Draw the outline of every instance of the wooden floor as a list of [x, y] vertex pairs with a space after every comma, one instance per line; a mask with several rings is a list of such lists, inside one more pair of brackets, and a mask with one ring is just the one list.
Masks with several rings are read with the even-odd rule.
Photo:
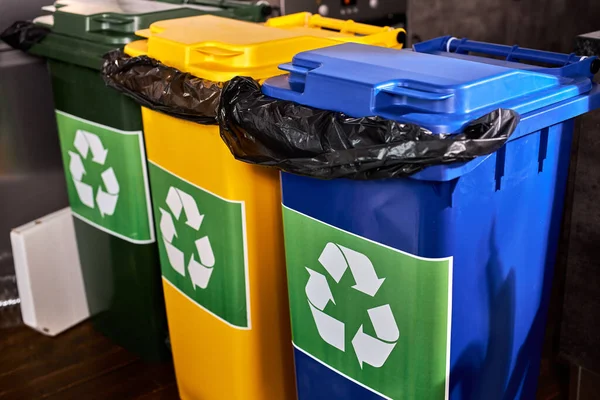
[[[48, 399], [54, 400], [139, 399], [147, 400], [156, 399], [170, 400], [178, 398], [173, 368], [170, 364], [151, 364], [143, 362], [133, 355], [120, 347], [113, 345], [110, 341], [94, 331], [89, 323], [85, 323], [55, 338], [48, 338], [26, 327], [6, 329], [0, 330], [0, 400], [21, 400]], [[558, 400], [567, 399], [568, 384], [564, 369], [544, 359], [537, 400]]]
[[170, 364], [150, 364], [142, 362], [129, 352], [113, 344], [107, 339], [94, 331], [89, 323], [85, 323], [55, 338], [48, 338], [26, 327], [0, 330], [0, 399], [17, 400], [49, 399], [53, 400], [140, 399], [178, 399], [173, 368]]

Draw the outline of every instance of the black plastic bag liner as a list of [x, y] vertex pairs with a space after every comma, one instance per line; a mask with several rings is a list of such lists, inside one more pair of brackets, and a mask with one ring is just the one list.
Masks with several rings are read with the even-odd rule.
[[429, 130], [413, 124], [406, 124], [377, 117], [354, 118], [337, 112], [326, 111], [272, 98], [262, 94], [258, 83], [249, 78], [237, 77], [230, 81], [223, 91], [220, 109], [220, 128], [221, 136], [236, 159], [254, 164], [275, 167], [287, 172], [323, 179], [343, 178], [358, 179], [374, 179], [407, 176], [433, 165], [472, 160], [476, 157], [492, 153], [502, 147], [518, 125], [519, 115], [512, 110], [498, 109], [472, 122], [459, 134], [434, 134]]
[[131, 97], [143, 106], [175, 117], [203, 124], [217, 124], [217, 111], [223, 84], [202, 79], [163, 64], [157, 60], [146, 56], [131, 57], [125, 54], [120, 50], [115, 50], [103, 56], [105, 60], [102, 70], [103, 79], [107, 85], [120, 91]]
[[25, 51], [29, 50], [34, 45], [42, 41], [51, 31], [49, 28], [36, 25], [32, 22], [28, 21], [17, 21], [1, 33], [0, 34], [0, 39], [13, 48]]

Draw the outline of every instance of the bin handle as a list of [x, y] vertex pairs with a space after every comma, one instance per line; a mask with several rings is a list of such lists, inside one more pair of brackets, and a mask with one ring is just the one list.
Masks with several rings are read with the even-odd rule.
[[386, 27], [378, 27], [371, 25], [354, 22], [353, 20], [343, 20], [325, 17], [318, 14], [313, 15], [309, 14], [306, 23], [308, 26], [312, 26], [320, 28], [331, 29], [339, 31], [341, 33], [365, 36], [371, 35], [392, 30], [392, 28]]
[[133, 18], [122, 17], [117, 15], [103, 14], [105, 15], [96, 16], [92, 18], [92, 21], [101, 23], [105, 23], [119, 25], [124, 25], [135, 21], [134, 20]]
[[184, 0], [184, 4], [204, 6], [210, 6], [222, 8], [236, 8], [245, 7], [249, 5], [261, 5], [256, 2], [237, 1], [223, 0], [195, 0], [197, 1]]
[[301, 27], [305, 26], [317, 28], [323, 28], [350, 34], [365, 36], [388, 32], [398, 30], [388, 27], [379, 27], [367, 24], [357, 23], [351, 20], [343, 20], [332, 18], [324, 17], [320, 15], [307, 12], [301, 12], [270, 19], [265, 24], [266, 26], [282, 28], [286, 28]]
[[454, 93], [440, 93], [428, 91], [424, 91], [419, 89], [411, 88], [404, 87], [404, 86], [394, 85], [382, 88], [381, 87], [380, 92], [386, 93], [398, 96], [403, 96], [419, 100], [436, 101], [446, 100], [454, 96]]
[[215, 46], [202, 45], [202, 46], [194, 48], [194, 51], [200, 53], [204, 55], [216, 57], [234, 57], [243, 54], [243, 51], [236, 50]]
[[282, 64], [278, 66], [279, 69], [286, 72], [291, 73], [290, 78], [291, 76], [297, 74], [301, 76], [298, 78], [305, 78], [305, 77], [308, 73], [314, 69], [314, 68], [315, 67], [311, 68], [304, 66], [296, 65], [292, 63], [285, 63], [287, 64]]
[[448, 39], [446, 46], [446, 51], [462, 54], [469, 52], [474, 52], [504, 57], [508, 61], [517, 61], [524, 60], [545, 63], [553, 65], [562, 66], [581, 61], [581, 57], [574, 54], [568, 54], [523, 48], [516, 45], [512, 46], [474, 41], [466, 39], [459, 39], [452, 37]]
[[448, 101], [451, 101], [455, 94], [451, 92], [439, 92], [424, 90], [417, 88], [402, 86], [396, 83], [379, 86], [374, 93], [372, 109], [376, 113], [388, 109], [393, 108], [395, 114], [404, 114], [413, 111], [428, 113], [434, 113]]
[[553, 75], [573, 78], [592, 77], [600, 68], [600, 61], [595, 57], [583, 57], [573, 53], [569, 54], [559, 53], [511, 46], [461, 39], [449, 36], [445, 36], [426, 41], [413, 45], [413, 50], [417, 52], [433, 54], [444, 52], [460, 54], [466, 54], [473, 52], [491, 56], [501, 57], [510, 62], [528, 61], [548, 64], [552, 67], [541, 67], [531, 70]]

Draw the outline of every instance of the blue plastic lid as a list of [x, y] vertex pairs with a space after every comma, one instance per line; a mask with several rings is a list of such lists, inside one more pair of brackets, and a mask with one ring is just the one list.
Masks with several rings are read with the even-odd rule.
[[[469, 122], [497, 108], [511, 108], [522, 114], [586, 93], [592, 88], [590, 66], [592, 59], [583, 60], [560, 54], [523, 49], [536, 55], [524, 59], [548, 63], [561, 63], [560, 68], [544, 68], [516, 62], [507, 57], [507, 61], [444, 51], [449, 38], [440, 38], [429, 42], [414, 51], [390, 49], [351, 43], [300, 53], [295, 56], [291, 64], [285, 64], [279, 67], [291, 74], [268, 79], [263, 85], [263, 92], [270, 96], [318, 108], [342, 112], [355, 117], [375, 115], [390, 119], [419, 124], [435, 132], [457, 132]], [[514, 54], [516, 47], [483, 44], [494, 48], [512, 49]]]

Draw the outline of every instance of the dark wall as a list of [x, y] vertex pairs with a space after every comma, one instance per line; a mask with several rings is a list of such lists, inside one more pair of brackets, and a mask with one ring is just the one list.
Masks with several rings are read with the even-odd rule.
[[574, 39], [578, 34], [600, 30], [600, 0], [508, 0], [409, 0], [408, 17], [409, 36], [426, 40], [439, 36], [448, 35], [475, 40], [506, 44], [559, 52], [572, 52]]
[[42, 11], [40, 7], [49, 5], [53, 3], [53, 0], [0, 0], [0, 33], [14, 22], [18, 20], [30, 20], [36, 17], [47, 13]]

